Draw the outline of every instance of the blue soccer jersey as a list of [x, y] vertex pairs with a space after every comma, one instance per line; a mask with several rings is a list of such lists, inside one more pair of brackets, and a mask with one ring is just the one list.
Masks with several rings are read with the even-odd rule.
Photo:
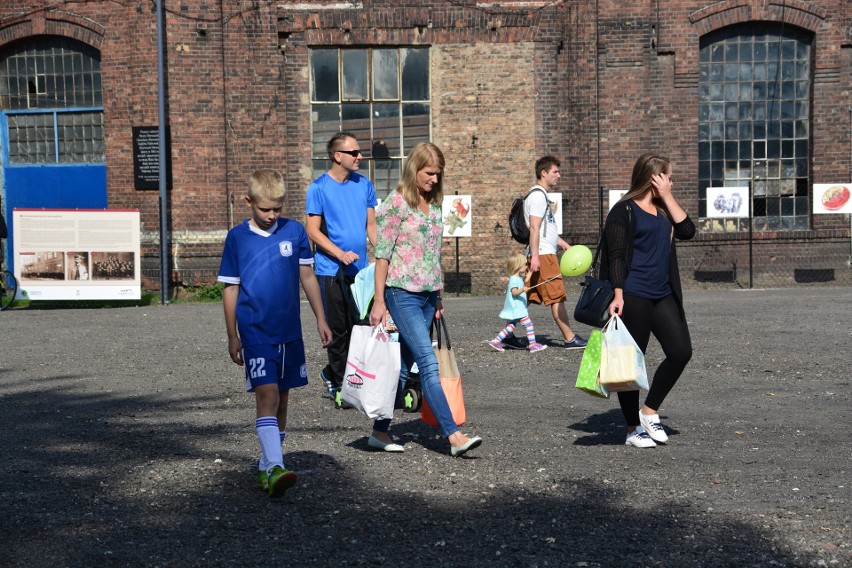
[[[319, 177], [309, 186], [306, 196], [306, 215], [323, 215], [325, 222], [326, 234], [333, 243], [345, 251], [352, 251], [359, 255], [359, 260], [346, 267], [346, 272], [352, 276], [368, 265], [366, 225], [368, 208], [376, 208], [377, 202], [374, 186], [369, 179], [353, 171], [344, 183], [339, 183], [326, 173]], [[342, 265], [337, 259], [326, 254], [318, 247], [316, 251], [316, 275], [321, 276], [334, 276]]]
[[218, 281], [228, 284], [238, 284], [240, 288], [236, 311], [238, 329], [242, 345], [274, 344], [285, 343], [302, 337], [300, 314], [300, 285], [299, 266], [313, 264], [312, 252], [304, 225], [291, 219], [279, 218], [275, 227], [268, 233], [253, 226], [246, 220], [229, 231], [226, 239], [218, 277]]

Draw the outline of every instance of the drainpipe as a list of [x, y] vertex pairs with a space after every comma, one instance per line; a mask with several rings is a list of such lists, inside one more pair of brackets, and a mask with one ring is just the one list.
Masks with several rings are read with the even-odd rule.
[[224, 1], [219, 1], [221, 29], [221, 55], [222, 77], [223, 115], [224, 147], [224, 158], [225, 190], [227, 214], [227, 224], [226, 229], [230, 229], [234, 223], [233, 206], [234, 198], [230, 191], [230, 145], [229, 141], [230, 135], [230, 125], [228, 115], [228, 95], [227, 86], [228, 78], [227, 74], [226, 43], [226, 21], [224, 11]]
[[596, 0], [595, 6], [595, 96], [596, 132], [596, 171], [597, 185], [599, 189], [599, 237], [602, 233], [604, 220], [603, 205], [603, 187], [601, 183], [601, 147], [600, 102], [600, 86], [599, 35], [599, 1]]
[[163, 0], [156, 0], [157, 14], [158, 83], [158, 130], [159, 152], [159, 183], [160, 205], [160, 292], [161, 304], [169, 303], [169, 248], [168, 225], [168, 203], [167, 180], [165, 90], [164, 49], [164, 21]]

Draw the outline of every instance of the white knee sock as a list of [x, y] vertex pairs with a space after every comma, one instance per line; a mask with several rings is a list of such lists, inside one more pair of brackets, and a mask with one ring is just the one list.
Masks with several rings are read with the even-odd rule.
[[272, 467], [277, 465], [283, 467], [283, 458], [281, 444], [281, 438], [278, 426], [277, 418], [274, 416], [256, 418], [256, 428], [261, 450], [261, 456], [259, 464], [259, 470], [267, 471]]

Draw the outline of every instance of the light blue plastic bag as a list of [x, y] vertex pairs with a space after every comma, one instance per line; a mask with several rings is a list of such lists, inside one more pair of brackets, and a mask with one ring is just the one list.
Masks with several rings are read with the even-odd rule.
[[369, 266], [359, 271], [356, 276], [354, 282], [350, 286], [354, 300], [359, 311], [360, 319], [366, 319], [370, 305], [375, 293], [375, 263], [371, 263]]

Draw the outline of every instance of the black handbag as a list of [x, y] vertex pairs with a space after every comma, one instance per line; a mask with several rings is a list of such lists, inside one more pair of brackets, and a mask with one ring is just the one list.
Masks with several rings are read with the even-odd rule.
[[574, 319], [579, 322], [590, 326], [599, 328], [603, 327], [610, 318], [609, 311], [609, 306], [615, 297], [613, 287], [609, 281], [597, 278], [597, 262], [603, 242], [603, 237], [600, 239], [592, 265], [592, 276], [586, 276], [584, 282], [580, 284], [582, 288], [574, 312]]
[[599, 328], [603, 327], [610, 318], [609, 307], [615, 296], [611, 283], [607, 280], [603, 280], [590, 276], [585, 276], [585, 282], [581, 283], [582, 289], [575, 308], [574, 315], [575, 321]]

